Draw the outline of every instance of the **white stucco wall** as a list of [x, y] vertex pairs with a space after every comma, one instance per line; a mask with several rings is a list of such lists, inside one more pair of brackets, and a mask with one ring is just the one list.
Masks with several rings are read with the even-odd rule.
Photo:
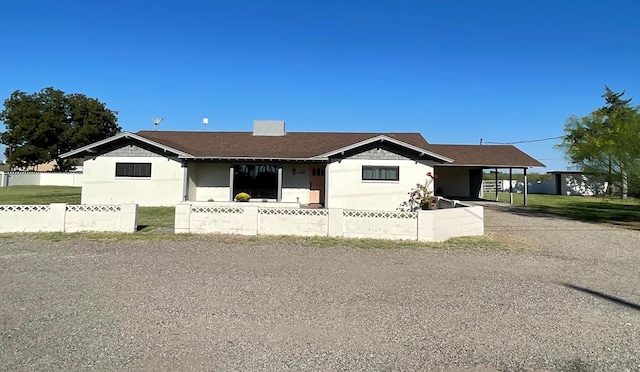
[[[95, 158], [85, 158], [84, 165], [82, 195], [81, 200], [82, 204], [105, 204], [136, 203], [141, 206], [172, 206], [182, 201], [183, 185], [183, 169], [178, 161], [159, 156], [122, 157], [118, 156], [100, 156]], [[117, 162], [144, 163], [151, 163], [151, 178], [125, 177], [115, 177], [115, 168]]]
[[230, 190], [229, 186], [230, 176], [230, 165], [218, 163], [198, 163], [189, 165], [189, 171], [191, 176], [194, 180], [195, 186], [195, 195], [189, 195], [189, 200], [196, 201], [229, 201], [230, 197]]
[[197, 163], [188, 163], [187, 166], [187, 186], [188, 184], [187, 193], [187, 200], [194, 200], [197, 196], [197, 187], [196, 183], [197, 167]]
[[[328, 164], [326, 172], [327, 182], [326, 199], [328, 207], [365, 210], [396, 210], [402, 202], [408, 200], [408, 193], [419, 183], [424, 184], [427, 178], [426, 174], [433, 171], [432, 163], [423, 163], [408, 159], [400, 160], [377, 160], [355, 159], [344, 159]], [[399, 166], [399, 181], [362, 181], [362, 165], [375, 166]]]
[[444, 195], [457, 196], [469, 196], [470, 192], [469, 183], [469, 168], [445, 167], [436, 167], [436, 173], [439, 177], [436, 181], [436, 186], [441, 188]]
[[310, 167], [305, 164], [293, 164], [287, 164], [283, 165], [283, 179], [282, 202], [298, 202], [302, 204], [309, 204], [310, 188]]

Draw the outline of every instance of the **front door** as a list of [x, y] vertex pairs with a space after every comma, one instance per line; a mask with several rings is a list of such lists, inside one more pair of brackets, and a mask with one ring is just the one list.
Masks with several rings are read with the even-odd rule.
[[309, 204], [324, 204], [325, 200], [325, 166], [310, 166], [310, 195]]

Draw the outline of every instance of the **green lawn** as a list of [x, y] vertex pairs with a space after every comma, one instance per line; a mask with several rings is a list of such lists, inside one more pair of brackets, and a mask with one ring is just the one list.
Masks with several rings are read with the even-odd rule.
[[138, 225], [139, 231], [146, 232], [155, 230], [159, 228], [173, 226], [175, 221], [175, 207], [139, 207], [138, 212]]
[[5, 204], [16, 205], [20, 204], [29, 205], [59, 203], [80, 204], [81, 198], [81, 187], [51, 186], [10, 186], [10, 187], [0, 187], [0, 204]]
[[[0, 205], [5, 205], [9, 204], [14, 205], [20, 204], [29, 205], [59, 203], [76, 204], [80, 204], [81, 198], [81, 187], [49, 186], [11, 186], [0, 188]], [[155, 230], [160, 228], [174, 225], [175, 207], [139, 207], [138, 212], [138, 224], [141, 232], [146, 232]]]
[[[635, 229], [640, 229], [640, 199], [632, 198], [627, 199], [580, 196], [547, 195], [539, 194], [528, 194], [527, 208], [533, 210], [559, 215], [578, 220], [592, 222], [605, 223], [612, 224]], [[515, 206], [523, 206], [523, 194], [514, 194], [513, 199]], [[499, 193], [499, 201], [505, 203], [509, 203], [509, 193]], [[495, 200], [495, 193], [485, 193], [485, 198], [489, 200]]]

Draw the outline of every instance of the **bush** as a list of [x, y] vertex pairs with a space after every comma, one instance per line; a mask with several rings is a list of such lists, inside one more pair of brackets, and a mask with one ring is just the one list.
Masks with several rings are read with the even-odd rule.
[[235, 200], [239, 202], [246, 202], [250, 200], [251, 196], [248, 194], [244, 192], [240, 192], [235, 196]]

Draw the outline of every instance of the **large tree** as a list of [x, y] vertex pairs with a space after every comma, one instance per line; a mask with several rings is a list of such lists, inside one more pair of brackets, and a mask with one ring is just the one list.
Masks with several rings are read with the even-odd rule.
[[16, 91], [4, 102], [4, 108], [0, 115], [0, 119], [4, 122], [5, 130], [0, 136], [0, 142], [8, 146], [5, 153], [11, 165], [25, 167], [55, 161], [57, 170], [66, 171], [72, 166], [67, 159], [61, 159], [60, 154], [108, 137], [118, 133], [121, 129], [117, 124], [117, 112], [108, 109], [104, 103], [81, 94], [66, 94], [62, 91], [49, 87], [32, 94]]
[[569, 160], [583, 169], [586, 173], [601, 176], [611, 184], [619, 187], [621, 198], [626, 198], [630, 186], [636, 194], [640, 187], [640, 110], [630, 106], [631, 99], [623, 99], [625, 92], [617, 93], [606, 87], [603, 96], [606, 105], [583, 117], [571, 116], [565, 124], [565, 136], [560, 147], [564, 149]]

